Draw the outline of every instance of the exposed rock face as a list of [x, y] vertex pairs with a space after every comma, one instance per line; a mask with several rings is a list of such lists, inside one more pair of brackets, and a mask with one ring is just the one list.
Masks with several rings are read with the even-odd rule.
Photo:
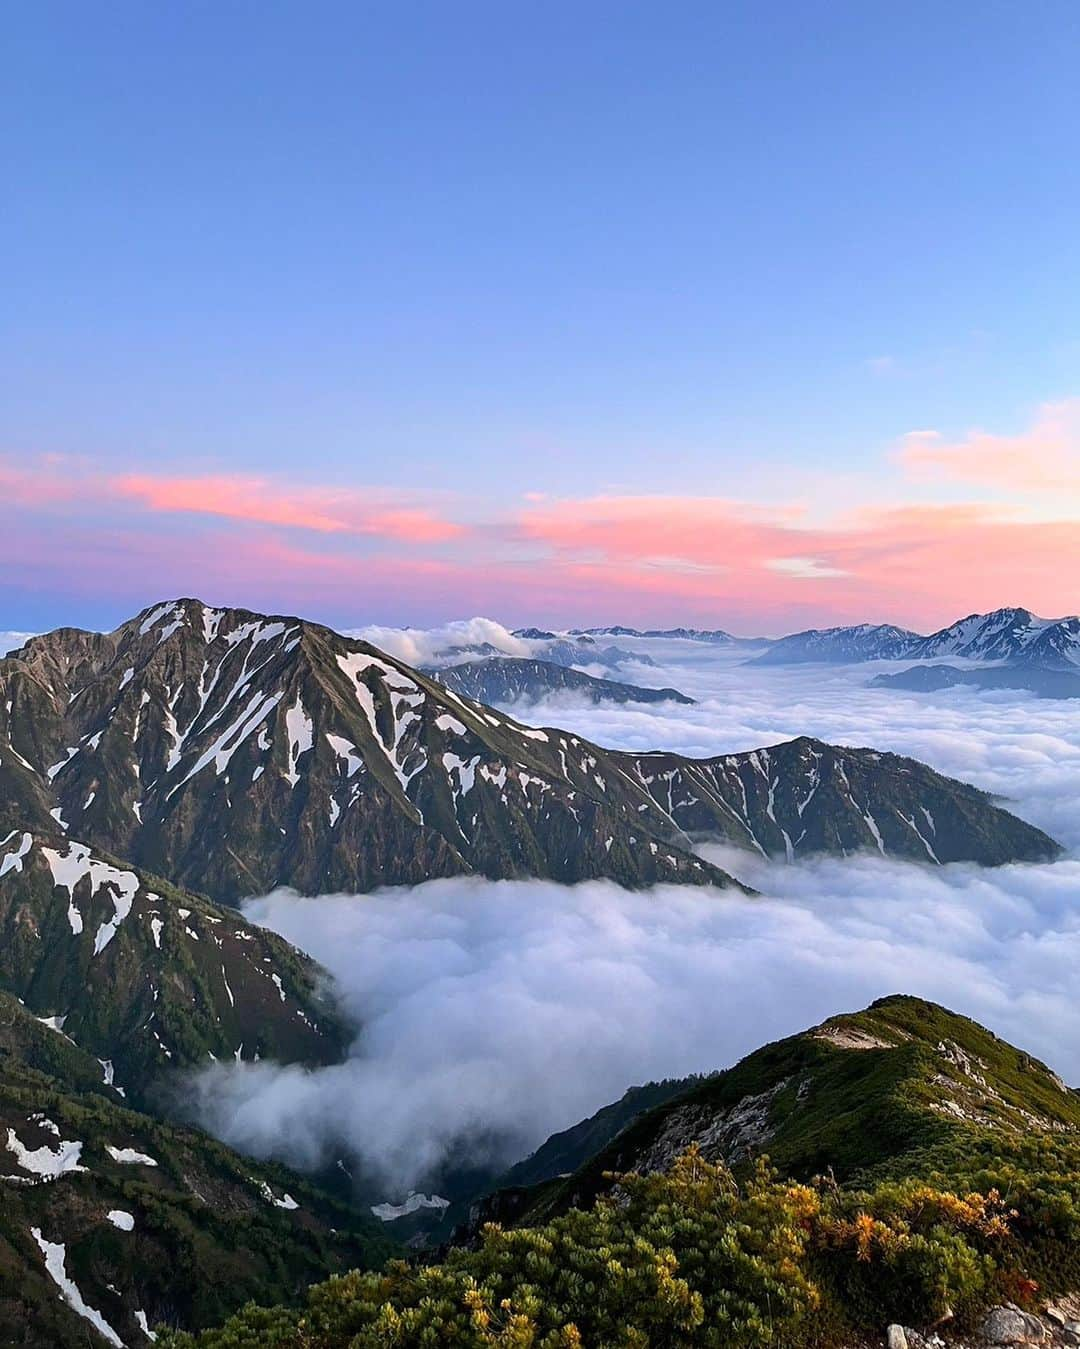
[[707, 1161], [722, 1160], [730, 1165], [744, 1161], [765, 1148], [772, 1133], [772, 1105], [789, 1084], [790, 1078], [783, 1078], [767, 1090], [741, 1098], [728, 1108], [716, 1111], [707, 1106], [690, 1104], [673, 1109], [666, 1118], [661, 1133], [640, 1158], [636, 1169], [647, 1172], [667, 1170], [687, 1147], [696, 1142]]
[[691, 838], [713, 838], [779, 858], [867, 850], [930, 862], [971, 860], [989, 864], [1054, 855], [1053, 840], [998, 808], [983, 794], [907, 759], [801, 739], [770, 749], [697, 761], [676, 755], [609, 752], [567, 732], [529, 727], [457, 694], [366, 644], [294, 618], [273, 618], [184, 600], [154, 606], [109, 635], [60, 630], [32, 640], [0, 665], [0, 832], [51, 829], [226, 902], [288, 884], [305, 893], [364, 889], [458, 875], [537, 876], [568, 882], [605, 877], [633, 887], [660, 882], [728, 885], [732, 878], [692, 853]]
[[987, 1343], [994, 1345], [1018, 1345], [1041, 1344], [1050, 1340], [1050, 1332], [1039, 1318], [1009, 1303], [991, 1310], [982, 1323], [981, 1332]]

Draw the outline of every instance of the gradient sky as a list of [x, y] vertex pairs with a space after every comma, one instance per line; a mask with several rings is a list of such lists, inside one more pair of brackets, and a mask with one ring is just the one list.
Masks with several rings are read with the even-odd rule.
[[0, 627], [111, 626], [149, 601], [179, 593], [350, 624], [425, 623], [482, 611], [507, 622], [701, 623], [760, 633], [863, 618], [931, 628], [969, 611], [1017, 602], [1052, 615], [1080, 607], [1080, 9], [1063, 3], [607, 3], [112, 3], [42, 3], [5, 13], [0, 331]]

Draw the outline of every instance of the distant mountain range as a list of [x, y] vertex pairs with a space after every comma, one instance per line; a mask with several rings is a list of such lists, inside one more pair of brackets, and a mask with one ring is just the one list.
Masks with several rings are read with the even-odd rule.
[[[710, 630], [680, 627], [665, 629], [641, 629], [617, 625], [569, 630], [570, 635], [595, 637], [600, 636], [639, 638], [660, 638], [701, 642], [716, 646], [760, 645], [769, 639], [737, 637], [723, 630], [717, 629]], [[543, 633], [536, 629], [522, 629], [514, 634], [521, 636], [556, 636], [551, 633]]]
[[[612, 645], [602, 646], [589, 634], [558, 634], [532, 628], [514, 631], [511, 636], [536, 644], [540, 648], [533, 653], [533, 658], [552, 664], [568, 667], [587, 665], [599, 666], [611, 671], [628, 662], [651, 667], [657, 664], [650, 656]], [[435, 653], [431, 668], [447, 668], [453, 664], [485, 659], [507, 658], [509, 654], [488, 641], [449, 646]]]
[[108, 635], [64, 629], [33, 639], [0, 664], [0, 836], [57, 835], [228, 903], [285, 884], [310, 894], [418, 882], [441, 876], [546, 877], [566, 882], [603, 877], [632, 887], [661, 882], [730, 885], [732, 878], [694, 853], [692, 839], [715, 838], [778, 858], [863, 849], [928, 861], [970, 860], [991, 863], [1053, 855], [1054, 843], [974, 790], [909, 760], [802, 739], [764, 750], [698, 761], [675, 755], [608, 751], [566, 731], [532, 728], [467, 698], [364, 643], [302, 620], [206, 607], [195, 599], [154, 605]]
[[1075, 671], [1042, 668], [1022, 661], [993, 666], [960, 668], [949, 664], [930, 663], [912, 666], [893, 674], [880, 674], [870, 681], [871, 687], [900, 689], [917, 692], [933, 692], [956, 687], [971, 687], [987, 690], [1024, 690], [1043, 698], [1080, 698], [1080, 667]]
[[673, 688], [649, 688], [592, 676], [571, 667], [543, 660], [499, 656], [424, 671], [455, 693], [486, 704], [496, 704], [520, 701], [536, 702], [554, 694], [569, 692], [594, 703], [658, 703], [668, 701], [689, 705], [695, 701]]
[[1015, 667], [1080, 673], [1080, 618], [1043, 619], [1022, 608], [1003, 608], [987, 614], [972, 614], [926, 637], [891, 625], [862, 625], [803, 631], [777, 640], [751, 664], [772, 665], [816, 662], [837, 664], [887, 659], [938, 660], [949, 657], [989, 662], [1003, 662]]

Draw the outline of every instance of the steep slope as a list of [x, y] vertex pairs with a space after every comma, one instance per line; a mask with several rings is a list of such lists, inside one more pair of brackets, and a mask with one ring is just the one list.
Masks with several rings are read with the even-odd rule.
[[185, 893], [60, 834], [16, 831], [0, 842], [0, 987], [17, 995], [36, 1016], [49, 1019], [53, 1038], [73, 1042], [96, 1057], [98, 1079], [111, 1084], [108, 1095], [140, 1101], [162, 1070], [228, 1058], [272, 1057], [281, 1061], [328, 1062], [341, 1056], [348, 1036], [320, 990], [318, 967], [283, 940], [198, 897]]
[[869, 851], [936, 864], [971, 859], [990, 866], [1011, 860], [1044, 861], [1061, 851], [1046, 835], [994, 805], [984, 792], [943, 776], [916, 760], [866, 749], [841, 748], [805, 736], [774, 747], [697, 761], [666, 753], [633, 756], [633, 771], [668, 818], [690, 837], [721, 840], [779, 858]]
[[523, 700], [537, 701], [554, 694], [569, 692], [595, 703], [607, 702], [618, 703], [634, 702], [651, 703], [670, 701], [688, 705], [695, 701], [673, 688], [646, 688], [617, 681], [594, 677], [576, 669], [541, 660], [501, 657], [438, 668], [430, 671], [433, 677], [457, 694], [489, 705]]
[[297, 620], [210, 609], [191, 599], [155, 606], [109, 635], [54, 633], [35, 639], [0, 666], [0, 762], [6, 763], [5, 740], [14, 751], [7, 827], [27, 828], [53, 807], [74, 836], [186, 886], [230, 901], [287, 883], [305, 892], [357, 890], [463, 874], [549, 876], [566, 882], [604, 875], [634, 886], [659, 880], [728, 883], [724, 873], [688, 853], [638, 786], [615, 773], [602, 784], [578, 738], [529, 728], [461, 697], [358, 640]]
[[877, 1176], [900, 1176], [928, 1168], [929, 1157], [974, 1150], [976, 1135], [986, 1132], [1019, 1141], [1034, 1133], [1080, 1137], [1080, 1098], [1043, 1065], [969, 1019], [913, 997], [895, 996], [880, 1000], [862, 1012], [834, 1017], [820, 1026], [755, 1051], [732, 1068], [707, 1079], [635, 1119], [571, 1175], [512, 1196], [494, 1196], [477, 1207], [474, 1223], [498, 1210], [502, 1221], [534, 1222], [571, 1207], [586, 1206], [609, 1185], [611, 1172], [666, 1170], [687, 1146], [697, 1143], [705, 1157], [739, 1167], [763, 1152], [786, 1174], [802, 1178], [829, 1171], [841, 1184], [867, 1183]]
[[110, 634], [54, 633], [33, 640], [0, 666], [0, 763], [6, 831], [64, 827], [74, 838], [191, 889], [228, 901], [288, 884], [303, 892], [355, 891], [457, 875], [538, 876], [568, 882], [604, 877], [632, 887], [659, 882], [730, 885], [731, 878], [690, 851], [690, 836], [717, 838], [779, 857], [866, 847], [920, 859], [994, 862], [1049, 855], [1055, 847], [1045, 836], [998, 810], [982, 794], [894, 756], [835, 750], [804, 740], [770, 750], [697, 762], [673, 755], [612, 753], [564, 731], [529, 727], [461, 696], [366, 644], [300, 620], [213, 609], [188, 599], [154, 607]]
[[96, 1060], [35, 1020], [9, 996], [0, 997], [0, 1343], [32, 1349], [85, 1349], [89, 1345], [144, 1345], [156, 1321], [197, 1329], [235, 1310], [250, 1298], [294, 1301], [310, 1281], [347, 1268], [381, 1263], [393, 1249], [376, 1223], [321, 1192], [294, 1172], [245, 1159], [199, 1132], [163, 1123], [108, 1099]]
[[605, 1147], [635, 1119], [673, 1099], [684, 1096], [707, 1079], [699, 1074], [681, 1079], [668, 1079], [630, 1088], [618, 1099], [576, 1124], [551, 1136], [531, 1154], [507, 1170], [498, 1182], [498, 1190], [514, 1187], [526, 1188], [570, 1175]]
[[892, 625], [859, 625], [807, 630], [786, 636], [772, 643], [768, 649], [748, 663], [760, 665], [776, 665], [810, 663], [847, 663], [883, 659], [894, 659], [908, 655], [912, 645], [920, 640], [919, 635]]

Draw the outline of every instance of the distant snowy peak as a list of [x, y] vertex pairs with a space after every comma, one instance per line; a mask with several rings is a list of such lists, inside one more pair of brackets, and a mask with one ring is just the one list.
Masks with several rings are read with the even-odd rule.
[[779, 639], [751, 664], [852, 663], [882, 659], [895, 659], [908, 655], [913, 644], [920, 640], [919, 634], [891, 625], [861, 624], [803, 631]]
[[1005, 661], [1021, 660], [1048, 665], [1058, 662], [1067, 665], [1080, 665], [1080, 620], [1076, 616], [1057, 619], [1042, 618], [1023, 608], [1001, 608], [987, 614], [973, 614], [915, 643], [904, 655], [919, 659], [948, 656], [982, 660]]
[[986, 661], [1030, 664], [1049, 669], [1070, 669], [1080, 666], [1080, 618], [1045, 619], [1035, 615], [1025, 608], [1002, 608], [986, 614], [972, 614], [926, 637], [895, 626], [865, 624], [803, 631], [780, 639], [752, 663], [758, 664], [847, 663], [894, 659], [922, 660], [949, 657]]

